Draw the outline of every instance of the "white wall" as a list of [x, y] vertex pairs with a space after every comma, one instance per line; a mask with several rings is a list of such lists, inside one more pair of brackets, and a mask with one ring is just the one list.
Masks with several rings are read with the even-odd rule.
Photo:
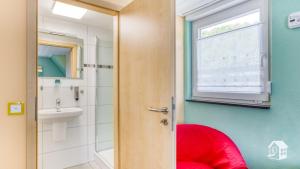
[[[88, 67], [84, 67], [84, 78], [81, 80], [61, 80], [61, 84], [60, 87], [55, 87], [54, 83], [54, 79], [39, 78], [39, 88], [38, 92], [39, 100], [39, 109], [51, 108], [55, 108], [55, 102], [56, 98], [60, 98], [62, 101], [62, 107], [81, 107], [84, 111], [80, 117], [74, 119], [68, 123], [67, 132], [67, 137], [65, 141], [57, 142], [53, 141], [52, 134], [51, 123], [46, 121], [39, 120], [39, 128], [38, 132], [39, 146], [39, 169], [61, 169], [67, 167], [73, 166], [93, 160], [95, 148], [95, 125], [96, 87], [100, 85], [96, 83], [96, 68]], [[102, 50], [102, 45], [105, 49], [107, 46], [101, 44], [112, 44], [112, 30], [104, 30], [100, 28], [59, 20], [43, 16], [39, 16], [39, 29], [69, 34], [75, 36], [84, 40], [84, 64], [96, 64], [96, 36], [101, 39], [100, 47], [100, 51], [104, 51], [103, 55], [112, 58], [111, 50], [112, 52], [112, 45], [108, 51]], [[80, 99], [77, 103], [73, 97], [73, 90], [70, 89], [70, 86], [79, 86], [83, 93], [80, 94]], [[112, 97], [112, 93], [108, 92], [101, 92], [101, 97], [106, 98]], [[101, 73], [103, 77], [109, 77], [109, 73]], [[41, 90], [40, 86], [43, 86], [43, 90]], [[101, 69], [100, 72], [104, 72]], [[110, 85], [112, 87], [112, 81]]]

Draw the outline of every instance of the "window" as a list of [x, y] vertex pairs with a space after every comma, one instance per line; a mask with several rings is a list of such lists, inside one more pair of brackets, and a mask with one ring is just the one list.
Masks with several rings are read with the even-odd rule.
[[[250, 9], [244, 8], [237, 14], [233, 14], [230, 9], [221, 12], [221, 18], [215, 15], [209, 16], [203, 19], [193, 22], [193, 50], [194, 48], [193, 57], [193, 100], [228, 103], [235, 104], [242, 104], [260, 106], [264, 106], [268, 105], [269, 99], [269, 87], [268, 56], [268, 25], [266, 21], [267, 16], [263, 8]], [[248, 4], [243, 5], [247, 7]]]

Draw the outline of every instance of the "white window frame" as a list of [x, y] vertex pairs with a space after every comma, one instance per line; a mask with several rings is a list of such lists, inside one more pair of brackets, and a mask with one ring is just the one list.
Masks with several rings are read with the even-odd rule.
[[[251, 0], [215, 13], [209, 16], [193, 21], [192, 26], [193, 24], [192, 40], [193, 38], [192, 47], [192, 100], [197, 101], [210, 102], [217, 103], [230, 104], [251, 106], [260, 107], [270, 107], [270, 100], [271, 88], [269, 62], [270, 59], [269, 54], [269, 13], [268, 9], [269, 7], [268, 0]], [[264, 91], [262, 94], [238, 93], [206, 92], [201, 92], [197, 91], [196, 82], [197, 84], [197, 48], [198, 34], [199, 30], [203, 29], [210, 26], [218, 24], [218, 23], [237, 18], [246, 14], [258, 10], [260, 11], [261, 24], [262, 28], [261, 35], [262, 39], [262, 45], [261, 50], [263, 67], [264, 79], [263, 78], [264, 86]]]

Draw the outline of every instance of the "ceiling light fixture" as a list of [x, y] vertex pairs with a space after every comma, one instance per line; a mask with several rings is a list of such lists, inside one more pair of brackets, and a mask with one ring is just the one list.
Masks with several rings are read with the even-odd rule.
[[77, 19], [81, 19], [86, 13], [87, 11], [88, 10], [80, 7], [79, 7], [63, 3], [59, 1], [55, 1], [55, 3], [53, 7], [52, 12], [54, 14], [63, 16]]

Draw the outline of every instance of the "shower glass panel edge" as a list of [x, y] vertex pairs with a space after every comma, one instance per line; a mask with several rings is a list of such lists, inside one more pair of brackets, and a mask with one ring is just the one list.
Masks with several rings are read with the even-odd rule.
[[96, 153], [100, 160], [108, 166], [108, 168], [113, 168], [113, 142], [114, 144], [113, 137], [113, 93], [113, 42], [107, 41], [103, 41], [97, 37], [96, 42], [96, 87], [95, 122], [95, 143], [96, 141], [95, 147]]

